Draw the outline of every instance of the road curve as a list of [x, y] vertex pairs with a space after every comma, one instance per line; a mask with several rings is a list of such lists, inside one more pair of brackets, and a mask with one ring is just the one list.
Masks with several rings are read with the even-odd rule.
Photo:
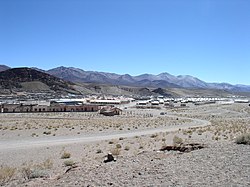
[[[39, 138], [37, 139], [31, 138], [23, 140], [4, 140], [0, 141], [0, 151], [8, 151], [20, 149], [26, 149], [24, 150], [31, 148], [44, 147], [60, 145], [65, 145], [79, 143], [85, 143], [115, 139], [122, 137], [126, 138], [151, 134], [162, 132], [169, 132], [176, 131], [180, 129], [187, 129], [193, 127], [201, 127], [211, 125], [210, 121], [181, 117], [177, 117], [180, 119], [188, 119], [192, 120], [192, 122], [187, 124], [179, 125], [164, 127], [148, 129], [131, 131], [121, 132], [98, 133], [88, 134], [89, 135], [73, 136], [63, 136], [53, 137]], [[172, 117], [174, 116], [172, 115], [168, 115]]]

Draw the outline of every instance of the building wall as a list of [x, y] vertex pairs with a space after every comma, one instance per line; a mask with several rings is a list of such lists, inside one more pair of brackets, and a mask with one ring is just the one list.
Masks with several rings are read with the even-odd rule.
[[99, 110], [99, 106], [97, 105], [78, 105], [74, 106], [68, 105], [60, 105], [62, 104], [48, 106], [46, 105], [31, 105], [13, 104], [4, 104], [0, 106], [2, 107], [1, 108], [0, 112], [7, 113], [12, 113], [25, 112], [23, 113], [30, 112], [96, 112]]

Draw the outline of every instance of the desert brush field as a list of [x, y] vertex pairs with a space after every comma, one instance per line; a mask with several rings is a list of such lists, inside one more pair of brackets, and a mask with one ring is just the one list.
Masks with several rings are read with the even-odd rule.
[[[69, 113], [0, 113], [0, 185], [5, 186], [250, 186], [250, 107], [246, 104], [233, 104], [229, 105], [211, 104], [196, 106], [188, 103], [187, 107], [152, 109], [137, 109], [133, 107], [129, 107], [123, 111], [122, 115], [116, 116], [103, 116], [97, 112], [79, 113], [75, 112]], [[104, 162], [109, 152], [114, 159]]]

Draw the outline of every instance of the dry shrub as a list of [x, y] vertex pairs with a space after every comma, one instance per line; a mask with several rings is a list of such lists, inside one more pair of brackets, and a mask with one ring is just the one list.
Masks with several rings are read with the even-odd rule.
[[149, 136], [152, 138], [155, 138], [159, 135], [157, 134], [153, 134]]
[[119, 148], [115, 148], [111, 150], [112, 155], [116, 155], [114, 156], [120, 155], [121, 151], [121, 149]]
[[32, 171], [31, 166], [26, 166], [22, 168], [21, 171], [22, 174], [25, 180], [27, 179], [31, 179], [31, 177]]
[[44, 178], [49, 177], [48, 170], [49, 168], [50, 170], [53, 166], [53, 162], [49, 159], [48, 159], [43, 162], [39, 164], [36, 164], [30, 163], [24, 166], [21, 170], [21, 172], [24, 178], [28, 180], [34, 178]]
[[68, 160], [64, 161], [64, 166], [72, 166], [76, 164], [73, 160]]
[[3, 185], [9, 182], [13, 177], [15, 173], [16, 169], [11, 167], [5, 166], [0, 166], [0, 185]]
[[61, 157], [61, 159], [67, 159], [71, 157], [71, 154], [68, 152], [64, 151]]
[[35, 168], [31, 170], [31, 172], [30, 179], [35, 178], [45, 178], [49, 177], [49, 175], [47, 171], [41, 168]]
[[179, 145], [183, 143], [183, 139], [177, 136], [174, 136], [173, 139], [173, 144], [175, 145]]
[[96, 153], [99, 154], [104, 152], [100, 149], [97, 149]]
[[116, 144], [116, 148], [120, 149], [122, 147], [121, 144]]
[[243, 134], [237, 137], [235, 141], [237, 144], [243, 144], [250, 145], [250, 133], [245, 133], [247, 134]]
[[111, 140], [107, 143], [111, 144], [114, 144], [114, 140]]
[[124, 150], [128, 151], [130, 148], [129, 146], [125, 146]]
[[53, 166], [53, 161], [50, 159], [48, 159], [46, 160], [38, 166], [42, 167], [40, 168], [47, 169], [51, 169]]

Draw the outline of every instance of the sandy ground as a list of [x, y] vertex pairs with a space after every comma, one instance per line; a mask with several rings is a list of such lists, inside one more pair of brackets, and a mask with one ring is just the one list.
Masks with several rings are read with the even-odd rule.
[[[250, 186], [250, 146], [234, 144], [235, 137], [246, 132], [250, 132], [250, 107], [245, 104], [221, 105], [214, 104], [195, 106], [190, 104], [185, 108], [167, 109], [163, 108], [159, 110], [147, 109], [147, 110], [131, 108], [126, 109], [121, 116], [107, 117], [94, 113], [47, 113], [25, 114], [0, 114], [0, 158], [1, 172], [12, 176], [6, 179], [0, 179], [2, 185], [7, 186]], [[174, 144], [173, 139], [176, 135], [185, 143], [192, 142], [204, 144], [206, 148], [188, 153], [182, 153], [174, 151], [164, 152], [159, 151], [163, 146]], [[116, 157], [117, 162], [103, 163], [108, 151]], [[66, 154], [69, 158], [61, 158]], [[162, 111], [166, 115], [159, 115]]]

